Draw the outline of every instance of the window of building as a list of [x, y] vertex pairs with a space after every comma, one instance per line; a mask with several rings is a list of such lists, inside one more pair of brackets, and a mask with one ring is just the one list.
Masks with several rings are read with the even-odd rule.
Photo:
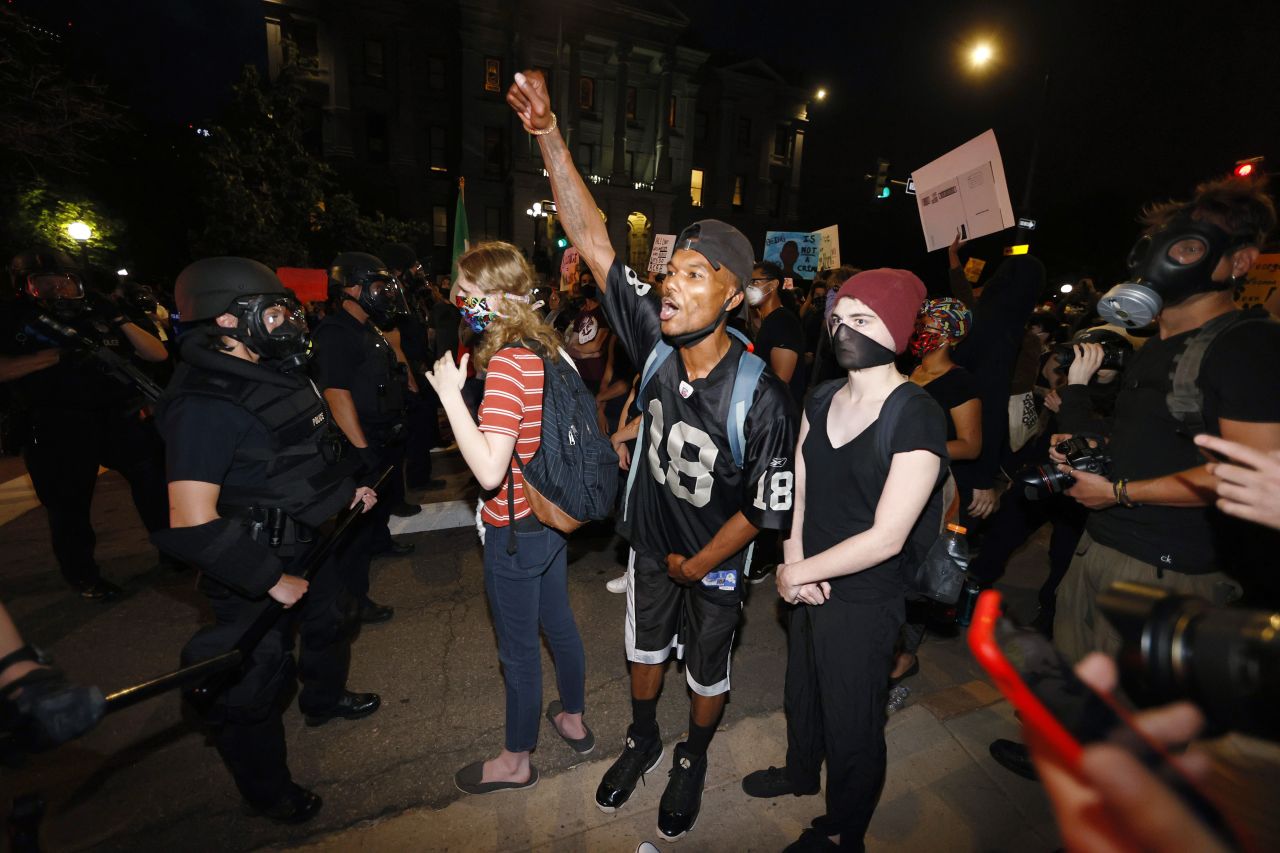
[[433, 243], [434, 247], [445, 247], [448, 243], [448, 215], [447, 208], [443, 206], [434, 206], [432, 210], [432, 221]]
[[709, 118], [707, 112], [699, 109], [695, 114], [695, 122], [694, 135], [696, 141], [705, 141], [708, 132]]
[[668, 103], [667, 124], [669, 128], [675, 128], [677, 123], [677, 100], [676, 96], [671, 96]]
[[440, 91], [444, 90], [446, 86], [445, 65], [444, 59], [439, 57], [431, 57], [428, 61], [428, 84], [430, 89], [434, 91]]
[[736, 130], [736, 145], [738, 154], [745, 154], [749, 153], [751, 145], [751, 119], [744, 117], [739, 117], [737, 121]]
[[503, 238], [501, 223], [502, 217], [502, 210], [498, 207], [486, 207], [484, 225], [485, 239], [490, 240], [498, 240]]
[[503, 174], [505, 158], [504, 131], [500, 128], [487, 126], [484, 130], [484, 164], [485, 175], [491, 177], [498, 177]]
[[497, 94], [501, 94], [502, 82], [502, 64], [500, 59], [493, 57], [486, 57], [484, 61], [484, 75], [483, 88], [485, 92]]
[[447, 154], [447, 139], [446, 128], [439, 126], [431, 126], [430, 131], [430, 167], [432, 171], [443, 172], [448, 171]]
[[386, 163], [388, 159], [388, 121], [385, 115], [377, 113], [367, 113], [366, 118], [366, 148], [368, 159], [375, 163]]
[[629, 121], [635, 121], [637, 117], [638, 95], [636, 87], [626, 87], [626, 99], [625, 103], [626, 113], [626, 119]]
[[577, 147], [577, 164], [584, 173], [589, 174], [593, 173], [594, 163], [594, 146], [589, 143], [580, 143]]
[[385, 79], [385, 68], [384, 45], [380, 39], [365, 39], [364, 44], [364, 74], [367, 79], [381, 81]]
[[743, 196], [745, 180], [744, 176], [739, 175], [735, 177], [734, 189], [732, 199], [732, 204], [735, 209], [741, 209], [743, 206]]
[[702, 194], [703, 188], [704, 174], [702, 170], [698, 169], [691, 169], [690, 189], [691, 203], [692, 207], [701, 207], [703, 204], [703, 198]]
[[297, 48], [301, 57], [306, 59], [317, 60], [319, 55], [318, 40], [318, 28], [316, 22], [297, 19], [292, 19], [289, 23], [287, 32], [289, 38]]
[[579, 108], [586, 112], [594, 112], [595, 108], [595, 82], [594, 78], [584, 76], [579, 78], [579, 92], [578, 96]]
[[792, 153], [793, 132], [789, 125], [780, 124], [776, 127], [773, 153], [776, 158], [784, 160], [789, 160]]

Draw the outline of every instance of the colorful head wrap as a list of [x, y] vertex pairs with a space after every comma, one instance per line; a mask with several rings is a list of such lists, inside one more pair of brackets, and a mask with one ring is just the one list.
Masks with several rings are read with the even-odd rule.
[[919, 322], [930, 318], [937, 322], [945, 331], [948, 337], [957, 342], [967, 336], [972, 320], [972, 313], [961, 301], [951, 298], [926, 299], [920, 310], [918, 317]]

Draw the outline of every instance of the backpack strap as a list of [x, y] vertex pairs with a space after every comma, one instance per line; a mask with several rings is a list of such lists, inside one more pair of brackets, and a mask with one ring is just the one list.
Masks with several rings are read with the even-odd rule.
[[890, 393], [884, 402], [877, 419], [877, 432], [876, 439], [877, 453], [885, 462], [887, 472], [892, 463], [892, 454], [890, 444], [891, 438], [896, 429], [896, 425], [901, 411], [912, 396], [908, 390], [902, 390], [901, 386]]
[[739, 469], [743, 469], [745, 458], [745, 424], [747, 415], [752, 404], [757, 386], [765, 368], [764, 360], [745, 349], [740, 356], [737, 372], [731, 394], [730, 408], [726, 426], [731, 451], [735, 464]]
[[[637, 406], [642, 398], [644, 389], [660, 367], [674, 352], [674, 348], [660, 339], [647, 357], [641, 373], [641, 378], [636, 391], [636, 400]], [[642, 457], [644, 450], [645, 431], [642, 420], [641, 426], [637, 433], [636, 444], [628, 474], [624, 493], [622, 519], [626, 518], [630, 495], [634, 484], [639, 466], [638, 462]]]
[[1250, 319], [1243, 311], [1234, 310], [1214, 318], [1202, 326], [1174, 358], [1170, 373], [1171, 389], [1166, 397], [1166, 404], [1171, 415], [1183, 425], [1187, 433], [1192, 436], [1205, 432], [1207, 427], [1203, 412], [1203, 393], [1198, 385], [1198, 378], [1203, 361], [1213, 343], [1225, 330]]

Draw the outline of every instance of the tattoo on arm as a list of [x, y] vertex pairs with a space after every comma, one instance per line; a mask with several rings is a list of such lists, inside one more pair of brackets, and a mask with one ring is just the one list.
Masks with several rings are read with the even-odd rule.
[[614, 253], [604, 224], [599, 215], [595, 204], [559, 132], [554, 132], [538, 138], [551, 183], [553, 195], [557, 205], [558, 215], [568, 237], [579, 250], [594, 274], [599, 288], [604, 289], [608, 271], [614, 260]]

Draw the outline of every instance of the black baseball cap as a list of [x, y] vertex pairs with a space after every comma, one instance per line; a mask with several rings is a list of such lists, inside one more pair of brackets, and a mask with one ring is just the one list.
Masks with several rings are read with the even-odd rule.
[[725, 222], [713, 219], [705, 219], [690, 224], [678, 236], [672, 252], [683, 249], [695, 251], [702, 255], [717, 269], [726, 268], [738, 278], [739, 287], [744, 288], [750, 280], [755, 263], [753, 250], [747, 238], [737, 229]]

